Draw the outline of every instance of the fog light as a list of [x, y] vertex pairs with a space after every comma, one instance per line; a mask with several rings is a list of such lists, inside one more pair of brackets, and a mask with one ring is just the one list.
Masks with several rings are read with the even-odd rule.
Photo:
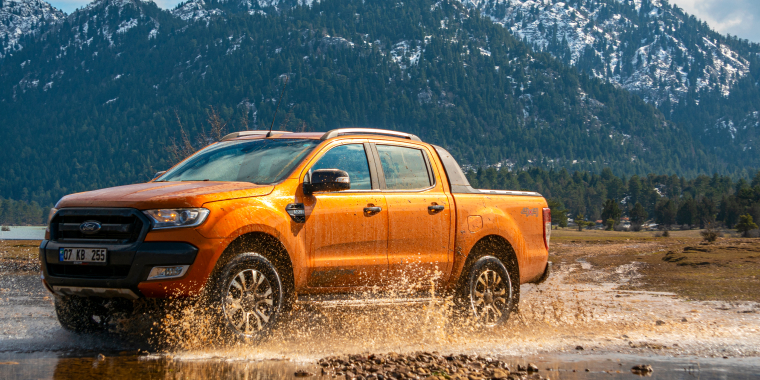
[[147, 279], [148, 280], [175, 278], [180, 277], [184, 275], [189, 267], [189, 265], [184, 265], [180, 266], [175, 266], [157, 267], [153, 267]]

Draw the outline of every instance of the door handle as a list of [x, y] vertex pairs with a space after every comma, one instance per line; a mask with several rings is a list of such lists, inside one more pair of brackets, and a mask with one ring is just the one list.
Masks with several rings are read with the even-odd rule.
[[427, 207], [430, 212], [439, 212], [444, 210], [446, 206], [442, 205], [431, 205]]
[[377, 206], [374, 206], [370, 207], [366, 207], [364, 208], [364, 212], [368, 214], [373, 214], [381, 212], [382, 208], [382, 207]]

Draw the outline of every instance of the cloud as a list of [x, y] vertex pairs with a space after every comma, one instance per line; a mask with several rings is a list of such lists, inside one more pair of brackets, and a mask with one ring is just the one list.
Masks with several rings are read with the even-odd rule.
[[760, 42], [760, 1], [756, 0], [671, 0], [671, 3], [676, 4], [687, 12], [702, 20], [707, 22], [710, 27], [723, 34], [732, 34], [749, 40], [755, 42]]

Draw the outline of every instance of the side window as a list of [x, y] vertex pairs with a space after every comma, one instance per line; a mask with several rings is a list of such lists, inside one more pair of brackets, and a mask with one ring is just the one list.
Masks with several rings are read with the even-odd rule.
[[320, 158], [318, 162], [310, 168], [313, 171], [321, 169], [339, 169], [348, 172], [351, 184], [351, 190], [371, 190], [371, 182], [368, 162], [363, 144], [348, 144], [333, 148]]
[[422, 189], [431, 186], [431, 182], [429, 177], [426, 163], [423, 155], [423, 151], [419, 149], [395, 146], [383, 145], [376, 145], [385, 177], [386, 188], [390, 190], [405, 190]]

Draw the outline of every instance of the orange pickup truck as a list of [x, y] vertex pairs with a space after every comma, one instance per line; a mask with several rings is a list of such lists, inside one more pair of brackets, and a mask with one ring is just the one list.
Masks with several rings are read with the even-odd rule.
[[443, 148], [422, 142], [417, 136], [393, 131], [354, 128], [333, 130], [326, 133], [300, 133], [255, 131], [235, 132], [201, 150], [149, 182], [67, 195], [51, 211], [48, 230], [40, 248], [44, 286], [55, 295], [56, 313], [64, 329], [88, 332], [106, 321], [114, 305], [127, 305], [143, 298], [199, 297], [212, 304], [216, 320], [230, 336], [248, 338], [262, 335], [300, 297], [354, 293], [361, 290], [391, 288], [403, 278], [453, 295], [459, 306], [486, 327], [504, 323], [518, 305], [520, 284], [545, 280], [549, 273], [548, 251], [551, 228], [550, 211], [543, 196], [533, 192], [473, 190], [455, 159]]

